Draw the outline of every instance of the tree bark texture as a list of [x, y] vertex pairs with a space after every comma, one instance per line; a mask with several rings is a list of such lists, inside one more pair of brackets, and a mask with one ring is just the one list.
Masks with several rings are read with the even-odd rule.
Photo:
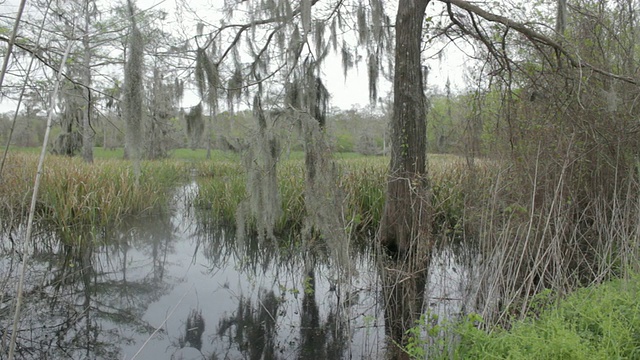
[[394, 359], [408, 358], [408, 354], [401, 349], [407, 344], [406, 330], [414, 326], [421, 313], [431, 244], [429, 188], [426, 178], [426, 110], [422, 79], [421, 52], [421, 40], [424, 17], [429, 0], [400, 0], [396, 20], [396, 37], [393, 116], [391, 122], [391, 157], [384, 210], [378, 235], [380, 244], [390, 252], [393, 257], [382, 262], [381, 274], [385, 301], [385, 328], [390, 341], [388, 357]]
[[418, 236], [423, 235], [420, 230], [427, 221], [419, 216], [427, 210], [423, 205], [426, 187], [426, 112], [422, 80], [420, 48], [423, 21], [428, 0], [400, 0], [396, 22], [396, 39], [393, 116], [391, 122], [391, 157], [385, 204], [380, 231], [380, 240], [383, 245], [396, 250], [400, 254], [408, 252], [412, 241]]

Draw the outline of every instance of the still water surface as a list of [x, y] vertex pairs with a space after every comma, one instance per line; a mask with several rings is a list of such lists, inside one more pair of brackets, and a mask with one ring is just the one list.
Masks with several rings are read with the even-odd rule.
[[[349, 280], [338, 279], [334, 267], [323, 251], [297, 251], [293, 254], [278, 249], [277, 245], [250, 239], [242, 243], [238, 242], [232, 229], [214, 225], [213, 219], [188, 205], [198, 186], [194, 183], [177, 191], [175, 206], [171, 210], [149, 216], [129, 219], [116, 228], [94, 230], [76, 234], [97, 243], [82, 254], [73, 253], [59, 242], [56, 232], [40, 232], [35, 247], [35, 255], [28, 270], [25, 302], [18, 340], [20, 358], [35, 359], [383, 359], [385, 345], [383, 304], [375, 260], [370, 251], [363, 249], [352, 254], [356, 272]], [[444, 252], [433, 258], [427, 303], [436, 314], [451, 314], [460, 310], [468, 269], [459, 265], [453, 252]], [[6, 250], [1, 263], [2, 281], [6, 282], [1, 313], [3, 329], [10, 328], [12, 301], [18, 271], [17, 256], [11, 249], [9, 235], [5, 233], [2, 240]], [[19, 238], [20, 229], [14, 229], [12, 238]]]

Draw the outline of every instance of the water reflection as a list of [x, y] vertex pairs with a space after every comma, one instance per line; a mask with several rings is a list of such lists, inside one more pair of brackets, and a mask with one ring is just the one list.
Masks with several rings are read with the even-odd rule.
[[345, 353], [348, 345], [344, 340], [348, 338], [345, 332], [345, 324], [340, 318], [336, 308], [329, 308], [327, 313], [326, 320], [322, 321], [320, 314], [320, 308], [316, 301], [316, 276], [314, 270], [310, 270], [307, 274], [304, 285], [304, 292], [300, 323], [300, 346], [299, 359], [338, 359]]
[[[199, 211], [187, 206], [193, 187], [185, 187], [177, 196], [178, 201], [174, 209], [128, 220], [117, 227], [106, 229], [74, 229], [65, 233], [40, 230], [34, 257], [28, 270], [24, 309], [18, 337], [19, 359], [65, 358], [70, 359], [264, 359], [384, 359], [384, 314], [381, 288], [376, 265], [369, 253], [360, 249], [351, 255], [358, 275], [350, 279], [340, 279], [334, 266], [323, 252], [302, 251], [289, 241], [277, 244], [248, 239], [237, 243], [233, 229], [216, 224], [206, 211]], [[9, 329], [12, 318], [10, 303], [17, 279], [16, 255], [8, 245], [0, 257], [0, 281], [6, 281], [0, 314], [0, 329]], [[436, 310], [452, 304], [460, 289], [431, 290], [429, 302]], [[451, 254], [432, 260], [431, 284], [438, 283], [441, 275], [451, 276]], [[2, 233], [2, 240], [20, 239], [20, 227]], [[82, 241], [81, 248], [64, 246], [69, 240]], [[462, 271], [454, 276], [464, 277]], [[462, 303], [452, 305], [460, 309]]]
[[[127, 258], [110, 255], [104, 248], [95, 248], [95, 241], [85, 234], [84, 246], [74, 248], [64, 245], [59, 234], [38, 238], [39, 245], [45, 241], [51, 243], [46, 246], [40, 246], [31, 261], [24, 293], [24, 307], [19, 328], [17, 352], [18, 358], [29, 359], [64, 358], [78, 359], [105, 358], [118, 358], [121, 352], [116, 344], [130, 342], [132, 338], [118, 332], [116, 326], [123, 325], [133, 328], [140, 333], [148, 333], [152, 327], [142, 319], [148, 304], [160, 297], [164, 288], [143, 278], [127, 280]], [[11, 294], [17, 281], [17, 272], [12, 269], [12, 252], [0, 258], [0, 263], [7, 280], [4, 294]], [[2, 315], [3, 328], [10, 328], [12, 303]], [[114, 272], [115, 267], [122, 270]], [[43, 248], [50, 249], [46, 253]]]
[[[261, 290], [254, 304], [252, 300], [241, 297], [238, 303], [238, 307], [234, 313], [220, 319], [217, 331], [220, 342], [226, 346], [224, 358], [265, 359], [277, 359], [276, 354], [285, 351], [284, 344], [277, 343], [277, 318], [280, 317], [279, 310], [281, 301], [272, 290]], [[231, 356], [235, 351], [239, 352], [243, 356]]]
[[[18, 339], [19, 358], [119, 359], [182, 358], [228, 359], [333, 358], [373, 358], [381, 351], [377, 345], [382, 334], [378, 326], [381, 313], [376, 301], [377, 285], [374, 267], [365, 255], [354, 256], [360, 273], [369, 274], [353, 281], [352, 288], [358, 288], [361, 299], [348, 307], [330, 264], [311, 254], [301, 255], [287, 249], [290, 244], [266, 244], [250, 239], [243, 243], [237, 243], [232, 229], [218, 226], [204, 213], [178, 205], [174, 210], [129, 220], [112, 229], [76, 229], [65, 231], [41, 231], [28, 272], [24, 309]], [[12, 295], [18, 278], [12, 249], [6, 248], [0, 261], [0, 270], [8, 282], [4, 292]], [[11, 317], [8, 303], [0, 314], [3, 329], [10, 328]], [[2, 233], [3, 240], [20, 238], [20, 228]], [[82, 241], [82, 247], [65, 246], [70, 241]]]
[[185, 326], [185, 333], [184, 337], [181, 337], [179, 343], [181, 348], [188, 347], [192, 347], [200, 351], [202, 350], [203, 335], [205, 328], [205, 322], [201, 312], [201, 310], [192, 309], [190, 313], [187, 318]]

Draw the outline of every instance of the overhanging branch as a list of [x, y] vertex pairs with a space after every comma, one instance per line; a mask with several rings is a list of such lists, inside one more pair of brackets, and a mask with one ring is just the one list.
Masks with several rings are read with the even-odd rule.
[[[256, 26], [282, 22], [289, 19], [280, 16], [257, 20], [248, 23], [242, 24], [230, 24], [223, 26], [216, 30], [215, 35], [205, 44], [205, 48], [209, 46], [213, 40], [221, 34], [225, 30], [231, 28], [239, 28], [234, 38], [231, 43], [223, 53], [220, 58], [217, 62], [217, 66], [223, 61], [232, 49], [236, 46], [240, 39], [243, 33], [247, 30]], [[292, 14], [292, 18], [300, 14], [301, 12], [301, 6], [300, 6], [294, 10]], [[320, 0], [313, 0], [310, 5], [313, 6]]]
[[[56, 74], [61, 70], [56, 68], [49, 59], [47, 59], [41, 55], [42, 51], [40, 48], [33, 47], [17, 42], [14, 45], [19, 48], [26, 52], [32, 56], [42, 64], [51, 70]], [[111, 98], [118, 101], [120, 100], [113, 97], [113, 96], [103, 91], [93, 87], [90, 87], [83, 83], [74, 79], [66, 73], [64, 72], [60, 74], [64, 79], [72, 83], [81, 87], [86, 88], [107, 98]], [[0, 42], [7, 42], [10, 40], [4, 36], [0, 36]]]
[[513, 29], [526, 37], [531, 41], [543, 44], [552, 48], [557, 52], [565, 56], [573, 67], [590, 69], [594, 72], [608, 77], [635, 85], [640, 85], [637, 79], [612, 73], [592, 65], [572, 55], [562, 44], [551, 38], [532, 29], [521, 23], [512, 20], [506, 17], [486, 11], [479, 7], [464, 0], [439, 0], [447, 5], [451, 4], [476, 15], [483, 18], [488, 21], [498, 23]]

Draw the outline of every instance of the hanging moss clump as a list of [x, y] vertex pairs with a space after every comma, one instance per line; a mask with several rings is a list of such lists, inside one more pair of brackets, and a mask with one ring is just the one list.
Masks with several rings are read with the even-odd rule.
[[186, 128], [187, 136], [190, 142], [191, 149], [195, 150], [197, 147], [204, 132], [204, 128], [203, 111], [202, 103], [198, 103], [197, 105], [191, 108], [189, 112], [185, 116]]
[[130, 19], [131, 19], [128, 51], [129, 57], [125, 64], [123, 96], [123, 115], [126, 125], [126, 152], [134, 163], [134, 174], [137, 180], [141, 174], [140, 163], [142, 152], [143, 90], [142, 75], [143, 77], [144, 44], [143, 37], [136, 23], [134, 7], [132, 0], [127, 1]]
[[[295, 78], [296, 82], [287, 85], [287, 98], [289, 102], [289, 107], [293, 109], [292, 118], [298, 130], [303, 143], [305, 154], [305, 208], [307, 215], [302, 235], [303, 239], [308, 239], [307, 246], [314, 246], [314, 239], [320, 238], [324, 241], [316, 243], [327, 247], [332, 260], [336, 262], [338, 271], [347, 274], [355, 271], [350, 260], [349, 239], [346, 233], [346, 227], [342, 213], [344, 201], [344, 195], [339, 189], [337, 167], [332, 159], [331, 148], [326, 136], [326, 118], [329, 98], [329, 94], [321, 79], [315, 73], [315, 64], [311, 62], [305, 62], [305, 66], [300, 74]], [[348, 276], [337, 276], [342, 279]]]
[[247, 232], [247, 220], [253, 219], [260, 240], [270, 240], [275, 241], [275, 226], [282, 213], [281, 204], [278, 188], [277, 173], [277, 166], [279, 150], [279, 145], [272, 127], [272, 121], [267, 121], [267, 116], [261, 105], [260, 93], [254, 97], [253, 108], [253, 114], [258, 126], [257, 133], [246, 152], [244, 163], [247, 173], [246, 191], [249, 197], [239, 205], [236, 217], [239, 238], [242, 239]]

